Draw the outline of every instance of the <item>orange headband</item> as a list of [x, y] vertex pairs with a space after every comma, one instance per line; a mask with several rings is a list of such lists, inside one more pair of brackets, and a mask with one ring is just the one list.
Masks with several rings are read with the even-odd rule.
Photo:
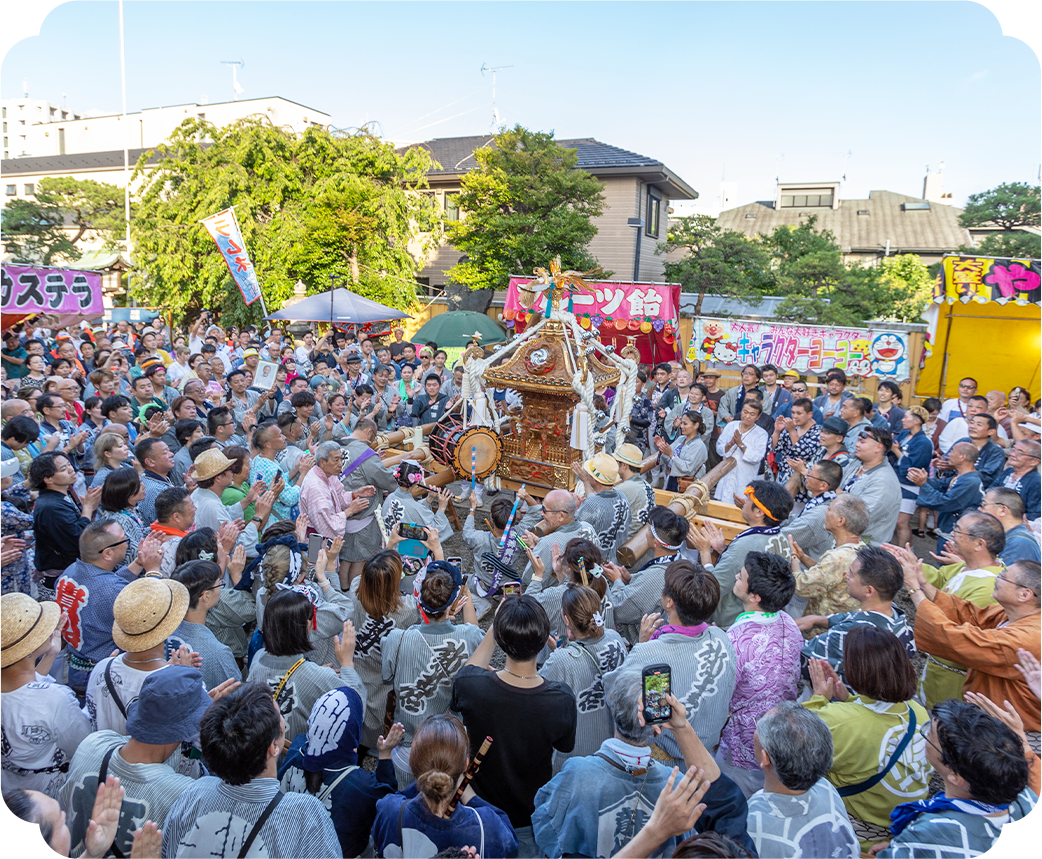
[[751, 486], [747, 486], [743, 494], [751, 499], [754, 505], [760, 509], [767, 517], [773, 521], [777, 521], [768, 509], [755, 497], [753, 488]]

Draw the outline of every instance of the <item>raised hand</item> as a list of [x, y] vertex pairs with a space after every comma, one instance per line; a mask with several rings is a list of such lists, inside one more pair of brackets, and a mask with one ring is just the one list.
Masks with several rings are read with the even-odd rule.
[[137, 560], [146, 572], [159, 570], [163, 555], [163, 545], [159, 534], [155, 532], [149, 532], [138, 544]]
[[343, 630], [342, 634], [334, 637], [334, 651], [340, 666], [346, 668], [353, 668], [353, 658], [356, 641], [356, 633], [354, 625], [350, 620], [346, 620], [343, 625]]
[[85, 851], [83, 856], [99, 859], [107, 854], [114, 841], [117, 831], [121, 807], [125, 792], [118, 778], [110, 774], [104, 782], [98, 785], [95, 801], [84, 839]]
[[188, 667], [201, 668], [203, 660], [202, 656], [197, 652], [191, 651], [187, 645], [181, 645], [177, 650], [172, 652], [168, 660], [168, 665], [179, 665]]
[[389, 758], [391, 750], [400, 743], [404, 736], [404, 726], [400, 723], [394, 723], [388, 732], [386, 736], [379, 736], [377, 742], [377, 748], [380, 757], [385, 757]]
[[143, 827], [135, 831], [133, 838], [132, 849], [129, 859], [160, 859], [162, 846], [162, 830], [158, 828], [158, 824], [152, 821], [146, 821]]
[[235, 546], [228, 564], [227, 571], [233, 585], [238, 583], [241, 579], [246, 563], [246, 553], [245, 548], [242, 544]]
[[545, 573], [545, 565], [541, 558], [533, 552], [533, 547], [525, 543], [525, 551], [528, 557], [533, 570], [533, 577], [541, 579]]
[[298, 543], [302, 543], [305, 542], [307, 535], [307, 530], [310, 524], [309, 518], [306, 513], [301, 513], [298, 518], [296, 523], [295, 534]]
[[1033, 654], [1024, 649], [1018, 649], [1017, 653], [1018, 657], [1018, 662], [1015, 666], [1024, 678], [1028, 685], [1029, 689], [1036, 698], [1042, 697], [1040, 691], [1040, 664]]
[[234, 678], [230, 678], [207, 692], [213, 701], [215, 701], [233, 691], [242, 685], [240, 680]]
[[260, 518], [262, 522], [266, 521], [271, 513], [275, 500], [275, 494], [270, 489], [262, 494], [256, 504], [255, 510], [256, 516]]
[[650, 641], [653, 633], [666, 622], [659, 614], [647, 614], [642, 617], [640, 625], [639, 638], [639, 643], [644, 643]]
[[256, 501], [268, 488], [266, 481], [261, 480], [251, 485], [251, 486], [246, 495], [246, 506]]

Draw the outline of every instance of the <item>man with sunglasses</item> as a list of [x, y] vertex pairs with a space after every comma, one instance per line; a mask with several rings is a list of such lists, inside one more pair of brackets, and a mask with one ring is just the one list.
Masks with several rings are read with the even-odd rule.
[[876, 547], [891, 541], [896, 528], [900, 507], [901, 492], [898, 477], [887, 456], [893, 444], [892, 436], [889, 431], [881, 428], [868, 427], [858, 435], [853, 454], [861, 464], [844, 482], [841, 490], [861, 498], [868, 508], [870, 517], [869, 525], [863, 537]]
[[[783, 383], [791, 378], [790, 373], [796, 376], [789, 389], [792, 395], [792, 400], [780, 404], [773, 414], [773, 417], [790, 418], [792, 409], [795, 401], [804, 398], [809, 398], [808, 387], [806, 382], [801, 381], [795, 371], [788, 371], [783, 378]], [[813, 415], [815, 423], [822, 425], [824, 421], [824, 416], [821, 410], [817, 405], [813, 405]]]
[[[967, 666], [964, 686], [938, 700], [961, 697], [964, 691], [983, 695], [996, 702], [1007, 700], [1021, 717], [1035, 751], [1039, 748], [1040, 715], [1039, 702], [1014, 662], [1018, 649], [1029, 651], [1037, 661], [1040, 655], [1040, 563], [1024, 560], [1006, 568], [994, 579], [992, 604], [979, 606], [932, 585], [911, 552], [901, 549], [899, 554], [907, 587], [917, 611], [914, 633], [917, 647], [935, 658], [957, 660]], [[927, 707], [937, 702], [927, 699]]]
[[1011, 447], [1008, 457], [1008, 466], [991, 482], [991, 487], [1003, 487], [1015, 490], [1020, 494], [1024, 502], [1025, 512], [1028, 520], [1034, 522], [1042, 515], [1042, 478], [1039, 473], [1038, 468], [1042, 455], [1042, 445], [1038, 441], [1026, 440], [1018, 440]]
[[159, 570], [162, 554], [160, 534], [150, 533], [138, 543], [138, 555], [129, 564], [125, 564], [129, 541], [121, 526], [114, 519], [88, 523], [78, 539], [79, 557], [64, 572], [55, 585], [56, 601], [70, 617], [62, 636], [69, 645], [69, 685], [78, 692], [84, 692], [90, 672], [97, 663], [112, 653], [116, 646], [113, 640], [113, 605], [118, 594], [127, 584], [143, 573]]

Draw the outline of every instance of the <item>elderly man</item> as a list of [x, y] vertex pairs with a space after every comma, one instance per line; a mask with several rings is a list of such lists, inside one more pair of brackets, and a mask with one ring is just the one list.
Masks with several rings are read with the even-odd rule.
[[1017, 440], [1010, 449], [1008, 459], [1008, 467], [997, 476], [991, 486], [999, 486], [1012, 489], [1018, 492], [1024, 501], [1025, 511], [1028, 520], [1034, 522], [1042, 515], [1042, 481], [1038, 469], [1042, 454], [1042, 445], [1039, 441]]
[[[278, 520], [285, 520], [292, 518], [291, 513], [299, 501], [299, 488], [285, 479], [285, 475], [282, 468], [276, 460], [276, 455], [286, 448], [286, 440], [276, 423], [270, 422], [262, 425], [252, 432], [252, 447], [255, 452], [250, 471], [250, 483], [266, 482], [276, 493], [276, 500], [272, 512]], [[301, 467], [305, 475], [311, 464], [310, 460]]]
[[824, 524], [828, 507], [831, 501], [836, 498], [836, 491], [842, 482], [843, 468], [834, 461], [822, 460], [810, 466], [804, 479], [804, 483], [811, 497], [798, 515], [788, 520], [781, 530], [783, 536], [798, 543], [806, 553], [814, 557], [822, 555], [834, 545], [832, 538]]
[[600, 547], [606, 562], [615, 564], [618, 542], [629, 534], [632, 515], [627, 497], [614, 489], [620, 481], [618, 463], [610, 454], [599, 453], [586, 462], [572, 464], [573, 471], [585, 487], [586, 494], [575, 516], [578, 520], [589, 524], [597, 535], [595, 541]]
[[919, 648], [935, 657], [958, 661], [968, 666], [964, 686], [948, 697], [960, 697], [963, 691], [978, 693], [994, 701], [1009, 701], [1021, 717], [1027, 730], [1036, 733], [1034, 742], [1037, 751], [1040, 726], [1038, 697], [1033, 695], [1014, 658], [1019, 648], [1026, 650], [1038, 661], [1040, 654], [1040, 566], [1037, 562], [1019, 561], [994, 578], [993, 592], [994, 604], [983, 607], [945, 592], [931, 584], [919, 562], [905, 549], [900, 554], [906, 584], [916, 608], [915, 639]]
[[[773, 482], [756, 480], [745, 489], [745, 503], [742, 508], [743, 519], [750, 526], [725, 545], [723, 532], [707, 521], [704, 527], [693, 526], [690, 534], [694, 547], [698, 551], [702, 566], [713, 573], [719, 583], [721, 595], [719, 606], [713, 614], [713, 622], [723, 628], [729, 627], [742, 610], [742, 603], [733, 593], [734, 583], [744, 564], [745, 556], [751, 551], [759, 551], [782, 555], [788, 560], [790, 553], [788, 541], [781, 534], [781, 524], [791, 512], [794, 501], [785, 488]], [[713, 563], [712, 555], [714, 551], [718, 553], [717, 562]]]
[[919, 506], [936, 511], [938, 533], [937, 552], [943, 552], [945, 544], [950, 540], [953, 526], [964, 510], [977, 508], [983, 492], [981, 475], [976, 470], [975, 465], [978, 455], [977, 447], [968, 442], [959, 442], [950, 449], [946, 462], [955, 470], [955, 476], [947, 479], [939, 477], [929, 478], [925, 469], [909, 469], [906, 476], [909, 481], [921, 487], [917, 502]]
[[[944, 594], [984, 609], [995, 604], [995, 580], [1002, 572], [1002, 567], [997, 558], [1004, 548], [1005, 536], [1001, 523], [987, 512], [971, 511], [964, 514], [953, 529], [954, 554], [944, 556], [958, 561], [939, 568], [924, 564], [921, 569], [932, 590], [937, 589]], [[954, 662], [929, 655], [921, 680], [921, 695], [928, 708], [940, 701], [953, 697], [960, 697], [965, 673], [964, 655], [960, 655]], [[907, 567], [907, 550], [889, 546], [889, 550]]]
[[823, 525], [836, 545], [815, 560], [790, 537], [792, 571], [796, 580], [795, 600], [805, 601], [804, 613], [812, 615], [829, 615], [858, 609], [860, 603], [852, 597], [847, 589], [846, 575], [855, 559], [857, 549], [861, 546], [861, 536], [869, 522], [868, 508], [860, 498], [847, 494], [836, 497], [827, 507]]
[[890, 541], [895, 531], [900, 510], [901, 493], [899, 480], [887, 457], [887, 453], [892, 447], [892, 436], [888, 430], [873, 427], [869, 427], [861, 432], [854, 448], [854, 455], [861, 465], [845, 479], [842, 491], [860, 497], [869, 509], [870, 517], [869, 528], [863, 537], [874, 545], [881, 545]]
[[[589, 523], [576, 520], [576, 497], [565, 490], [552, 490], [544, 497], [542, 505], [534, 505], [529, 512], [540, 512], [543, 519], [538, 526], [542, 532], [542, 537], [531, 531], [526, 531], [522, 538], [525, 542], [542, 561], [546, 570], [553, 570], [552, 552], [554, 546], [558, 546], [562, 551], [569, 540], [580, 537], [595, 541], [597, 536]], [[524, 570], [523, 579], [526, 586], [531, 581], [534, 571], [530, 562]]]
[[733, 457], [737, 465], [717, 483], [714, 493], [716, 499], [729, 503], [755, 479], [766, 455], [770, 437], [757, 423], [762, 414], [762, 406], [749, 397], [743, 404], [739, 420], [730, 421], [722, 430], [716, 444], [716, 449], [721, 458]]
[[[195, 522], [197, 527], [211, 527], [216, 533], [225, 522], [237, 522], [241, 520], [243, 508], [240, 504], [224, 505], [221, 500], [221, 495], [234, 481], [232, 470], [235, 464], [234, 460], [228, 459], [219, 449], [213, 448], [202, 452], [194, 461], [192, 474], [198, 487], [191, 496], [196, 508]], [[248, 558], [255, 557], [259, 531], [267, 520], [275, 502], [274, 493], [263, 484], [255, 484], [262, 487], [263, 494], [256, 501], [255, 514], [238, 537], [236, 543], [243, 546]]]
[[980, 510], [996, 517], [1005, 529], [1005, 547], [997, 558], [1008, 567], [1019, 560], [1042, 561], [1038, 538], [1024, 523], [1024, 503], [1022, 497], [1014, 490], [1003, 487], [993, 487], [986, 491], [984, 497], [979, 506]]
[[131, 581], [144, 572], [158, 570], [161, 558], [161, 545], [158, 535], [148, 535], [138, 544], [138, 555], [126, 564], [128, 541], [122, 527], [113, 519], [88, 524], [79, 536], [78, 547], [79, 558], [66, 569], [55, 586], [56, 601], [70, 619], [62, 635], [70, 647], [69, 670], [69, 685], [78, 689], [85, 689], [89, 675], [94, 666], [113, 651], [113, 604], [118, 593]]
[[[730, 837], [748, 849], [752, 847], [745, 825], [746, 803], [741, 791], [720, 769], [689, 722], [687, 707], [672, 694], [665, 699], [671, 707], [670, 720], [662, 727], [646, 725], [642, 712], [644, 705], [640, 671], [626, 665], [612, 675], [612, 683], [606, 691], [615, 732], [594, 755], [569, 758], [560, 772], [537, 792], [532, 820], [536, 843], [545, 855], [558, 858], [563, 855], [612, 856], [636, 837], [640, 829], [633, 819], [648, 820], [660, 792], [669, 790], [670, 764], [653, 758], [651, 744], [666, 728], [691, 775], [704, 781], [699, 789], [706, 807], [694, 825], [697, 832], [713, 831]], [[635, 855], [654, 857], [673, 854], [676, 838], [659, 841], [655, 836]]]
[[748, 827], [758, 855], [783, 859], [798, 857], [846, 857], [854, 859], [860, 855], [860, 846], [851, 824], [842, 799], [825, 776], [832, 766], [833, 742], [829, 728], [817, 714], [792, 701], [782, 701], [758, 720], [753, 738], [753, 751], [764, 778], [764, 787], [748, 799]]
[[340, 481], [343, 464], [343, 452], [339, 442], [327, 441], [317, 447], [315, 456], [316, 466], [308, 471], [300, 488], [300, 512], [308, 518], [310, 528], [330, 540], [344, 536], [348, 518], [369, 508], [369, 499], [377, 492], [374, 486], [363, 486], [352, 492], [346, 491]]

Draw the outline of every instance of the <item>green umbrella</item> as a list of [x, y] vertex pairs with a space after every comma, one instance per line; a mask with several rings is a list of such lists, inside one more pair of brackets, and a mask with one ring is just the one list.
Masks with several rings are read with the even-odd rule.
[[464, 347], [473, 337], [475, 333], [480, 333], [482, 345], [503, 342], [508, 338], [504, 326], [482, 313], [471, 311], [448, 311], [437, 315], [423, 325], [412, 337], [412, 341], [417, 343], [436, 342], [441, 348]]

